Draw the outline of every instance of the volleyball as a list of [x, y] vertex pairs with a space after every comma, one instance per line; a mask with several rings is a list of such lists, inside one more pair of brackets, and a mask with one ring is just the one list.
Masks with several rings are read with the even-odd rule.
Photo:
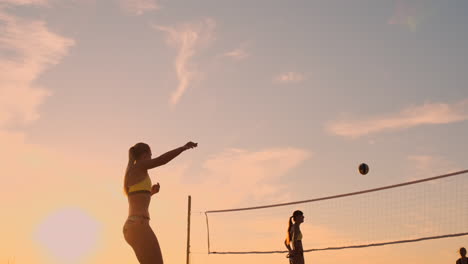
[[367, 164], [363, 163], [362, 162], [359, 166], [359, 171], [362, 175], [366, 175], [369, 171], [369, 166]]

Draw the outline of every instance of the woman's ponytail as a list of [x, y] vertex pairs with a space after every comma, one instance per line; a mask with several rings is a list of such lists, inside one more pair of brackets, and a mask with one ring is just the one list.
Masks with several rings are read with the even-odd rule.
[[135, 162], [135, 156], [134, 151], [135, 147], [133, 145], [129, 150], [128, 155], [129, 153], [129, 159], [127, 169], [128, 170], [130, 166], [134, 164]]
[[135, 152], [134, 154], [135, 147], [133, 146], [129, 149], [128, 154], [128, 162], [127, 167], [125, 172], [124, 183], [124, 191], [127, 196], [128, 194], [128, 189], [129, 189], [127, 185], [127, 181], [128, 173], [130, 169], [135, 163], [136, 159], [135, 158]]
[[293, 221], [292, 223], [293, 216], [291, 216], [290, 218], [289, 216], [288, 226], [286, 240], [286, 244], [289, 244], [291, 240], [292, 235], [292, 231]]

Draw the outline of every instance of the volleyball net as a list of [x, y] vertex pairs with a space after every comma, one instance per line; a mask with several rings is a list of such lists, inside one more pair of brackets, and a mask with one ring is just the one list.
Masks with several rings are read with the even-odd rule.
[[207, 211], [205, 213], [207, 230], [208, 254], [258, 254], [287, 253], [284, 243], [288, 221], [294, 210], [302, 210], [306, 221], [300, 226], [304, 235], [303, 244], [305, 252], [379, 246], [468, 235], [468, 169], [443, 175], [372, 189], [294, 202], [261, 206]]

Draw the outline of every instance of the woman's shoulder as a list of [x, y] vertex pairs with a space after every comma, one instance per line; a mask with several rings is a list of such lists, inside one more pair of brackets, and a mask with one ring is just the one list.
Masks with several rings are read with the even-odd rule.
[[129, 166], [128, 173], [130, 175], [148, 175], [148, 170], [144, 168], [138, 164], [135, 164], [130, 167]]
[[128, 184], [129, 186], [135, 184], [140, 181], [149, 176], [148, 171], [138, 166], [134, 165], [135, 166], [130, 167], [127, 172], [128, 179]]

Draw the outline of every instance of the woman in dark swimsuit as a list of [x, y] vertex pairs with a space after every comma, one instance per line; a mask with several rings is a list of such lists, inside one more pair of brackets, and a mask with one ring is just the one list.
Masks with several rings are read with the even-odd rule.
[[304, 216], [302, 211], [297, 210], [293, 212], [293, 215], [289, 218], [287, 236], [285, 241], [285, 245], [289, 251], [288, 257], [290, 261], [290, 264], [305, 264], [303, 252], [302, 239], [302, 234], [300, 228], [300, 224], [304, 222]]

